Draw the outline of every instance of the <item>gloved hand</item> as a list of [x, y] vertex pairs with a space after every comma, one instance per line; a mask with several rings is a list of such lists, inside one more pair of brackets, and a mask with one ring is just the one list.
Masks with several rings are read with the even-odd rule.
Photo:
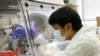
[[[20, 24], [15, 24], [15, 28], [16, 26], [15, 30], [10, 33], [10, 37], [11, 36], [15, 39], [27, 38], [26, 37], [25, 26], [23, 26]], [[36, 37], [37, 37], [38, 33], [35, 27], [35, 22], [33, 20], [31, 23], [31, 28], [28, 28], [28, 30], [30, 34], [29, 34], [32, 40]]]
[[26, 35], [25, 31], [24, 26], [23, 26], [20, 24], [15, 24], [15, 29], [10, 33], [10, 37], [11, 35], [14, 39], [25, 38], [26, 36]]

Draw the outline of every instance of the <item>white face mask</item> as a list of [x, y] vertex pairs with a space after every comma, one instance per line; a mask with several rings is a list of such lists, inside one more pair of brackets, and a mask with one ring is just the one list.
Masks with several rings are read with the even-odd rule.
[[57, 41], [65, 41], [65, 37], [62, 36], [60, 32], [60, 30], [54, 30], [54, 40]]

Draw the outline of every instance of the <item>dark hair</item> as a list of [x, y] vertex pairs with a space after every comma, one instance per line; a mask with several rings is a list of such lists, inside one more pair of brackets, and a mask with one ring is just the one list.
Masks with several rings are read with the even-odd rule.
[[78, 31], [82, 26], [81, 18], [80, 17], [76, 11], [68, 7], [64, 7], [66, 6], [59, 8], [59, 9], [52, 13], [49, 19], [49, 24], [53, 26], [53, 25], [57, 23], [58, 24], [63, 28], [67, 23], [71, 23], [72, 25], [73, 30]]

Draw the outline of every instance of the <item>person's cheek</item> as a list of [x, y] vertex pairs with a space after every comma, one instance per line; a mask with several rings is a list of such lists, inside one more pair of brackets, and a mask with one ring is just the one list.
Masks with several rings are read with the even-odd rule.
[[64, 36], [65, 36], [65, 34], [64, 30], [61, 30], [61, 35]]

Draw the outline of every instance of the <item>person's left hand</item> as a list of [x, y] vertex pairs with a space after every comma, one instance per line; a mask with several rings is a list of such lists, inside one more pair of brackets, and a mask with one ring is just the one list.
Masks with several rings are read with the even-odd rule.
[[[26, 37], [25, 26], [24, 26], [20, 24], [15, 24], [15, 28], [16, 27], [14, 31], [12, 31], [9, 35], [13, 37], [15, 39], [27, 38]], [[31, 23], [31, 28], [28, 28], [28, 30], [30, 34], [29, 34], [32, 40], [36, 38], [38, 35], [38, 33], [35, 26], [35, 22], [33, 20]]]
[[26, 36], [26, 35], [25, 31], [24, 26], [23, 26], [20, 24], [15, 24], [15, 28], [9, 35], [13, 37], [15, 39], [21, 38], [25, 38]]

